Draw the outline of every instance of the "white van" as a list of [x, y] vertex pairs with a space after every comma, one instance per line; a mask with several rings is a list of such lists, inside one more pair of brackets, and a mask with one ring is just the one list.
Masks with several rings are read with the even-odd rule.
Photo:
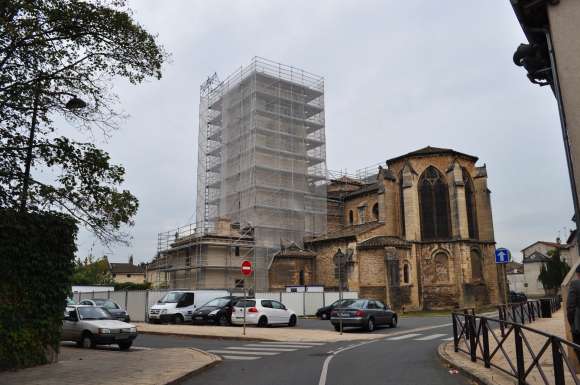
[[191, 321], [193, 312], [196, 308], [206, 303], [215, 298], [231, 295], [228, 291], [222, 290], [194, 290], [190, 291], [182, 290], [177, 291], [171, 291], [165, 294], [165, 296], [149, 309], [149, 323], [167, 322], [180, 323], [187, 321]]

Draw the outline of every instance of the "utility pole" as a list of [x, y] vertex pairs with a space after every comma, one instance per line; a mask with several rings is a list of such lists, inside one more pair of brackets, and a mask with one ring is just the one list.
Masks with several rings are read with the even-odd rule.
[[27, 149], [25, 163], [25, 169], [22, 182], [22, 188], [20, 200], [20, 206], [19, 211], [22, 213], [26, 211], [27, 198], [30, 181], [30, 172], [33, 154], [34, 137], [37, 123], [37, 119], [40, 95], [41, 88], [40, 86], [40, 82], [36, 82], [35, 92], [34, 90], [33, 110], [31, 124], [28, 141], [27, 142]]

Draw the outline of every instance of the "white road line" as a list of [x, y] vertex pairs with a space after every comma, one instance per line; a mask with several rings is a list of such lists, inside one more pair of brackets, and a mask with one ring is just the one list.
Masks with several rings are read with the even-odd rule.
[[254, 355], [267, 356], [276, 355], [280, 353], [272, 352], [256, 352], [242, 351], [222, 350], [208, 350], [208, 352], [212, 353], [221, 354], [225, 354], [229, 355], [233, 354], [240, 355]]
[[233, 360], [254, 360], [262, 358], [260, 357], [252, 357], [238, 356], [222, 355], [223, 360], [224, 359]]
[[388, 338], [385, 340], [391, 341], [395, 341], [412, 338], [415, 337], [422, 335], [421, 333], [411, 333], [413, 334], [408, 334], [395, 337]]
[[454, 339], [454, 337], [449, 337], [451, 338], [445, 338], [441, 340], [443, 341], [453, 341]]
[[431, 335], [419, 338], [413, 339], [416, 341], [426, 341], [436, 339], [448, 335], [446, 334], [434, 334], [432, 335]]
[[228, 347], [225, 349], [238, 350], [261, 351], [267, 351], [284, 352], [288, 352], [298, 350], [296, 349], [276, 348], [266, 348], [258, 347], [260, 348], [242, 347]]
[[130, 350], [142, 351], [146, 351], [153, 350], [152, 348], [146, 347], [131, 347]]
[[313, 346], [299, 345], [288, 344], [283, 345], [279, 344], [281, 345], [259, 344], [247, 344], [243, 346], [254, 347], [262, 347], [281, 348], [310, 348]]
[[324, 345], [327, 343], [321, 342], [299, 342], [289, 341], [285, 342], [277, 341], [267, 341], [263, 342], [260, 342], [260, 344], [274, 344], [278, 345], [282, 344], [305, 345], [310, 345], [315, 346]]

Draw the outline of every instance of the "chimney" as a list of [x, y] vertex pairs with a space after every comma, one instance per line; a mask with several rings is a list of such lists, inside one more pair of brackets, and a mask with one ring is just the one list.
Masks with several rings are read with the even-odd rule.
[[132, 265], [133, 265], [133, 255], [130, 255], [129, 260], [129, 264]]

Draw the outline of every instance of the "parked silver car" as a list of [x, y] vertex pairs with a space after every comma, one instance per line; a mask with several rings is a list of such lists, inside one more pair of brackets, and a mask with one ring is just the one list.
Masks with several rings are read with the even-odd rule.
[[115, 319], [126, 322], [130, 322], [130, 318], [126, 310], [122, 309], [121, 306], [114, 302], [109, 299], [91, 298], [93, 299], [87, 299], [83, 300], [78, 304], [83, 305], [87, 305], [94, 306], [103, 307], [109, 311], [113, 317]]
[[97, 345], [106, 345], [117, 344], [121, 350], [128, 350], [132, 345], [133, 341], [137, 336], [137, 331], [135, 325], [113, 319], [111, 315], [105, 308], [85, 305], [78, 305], [66, 308], [61, 339], [63, 341], [75, 341], [80, 346], [87, 348], [91, 348]]

